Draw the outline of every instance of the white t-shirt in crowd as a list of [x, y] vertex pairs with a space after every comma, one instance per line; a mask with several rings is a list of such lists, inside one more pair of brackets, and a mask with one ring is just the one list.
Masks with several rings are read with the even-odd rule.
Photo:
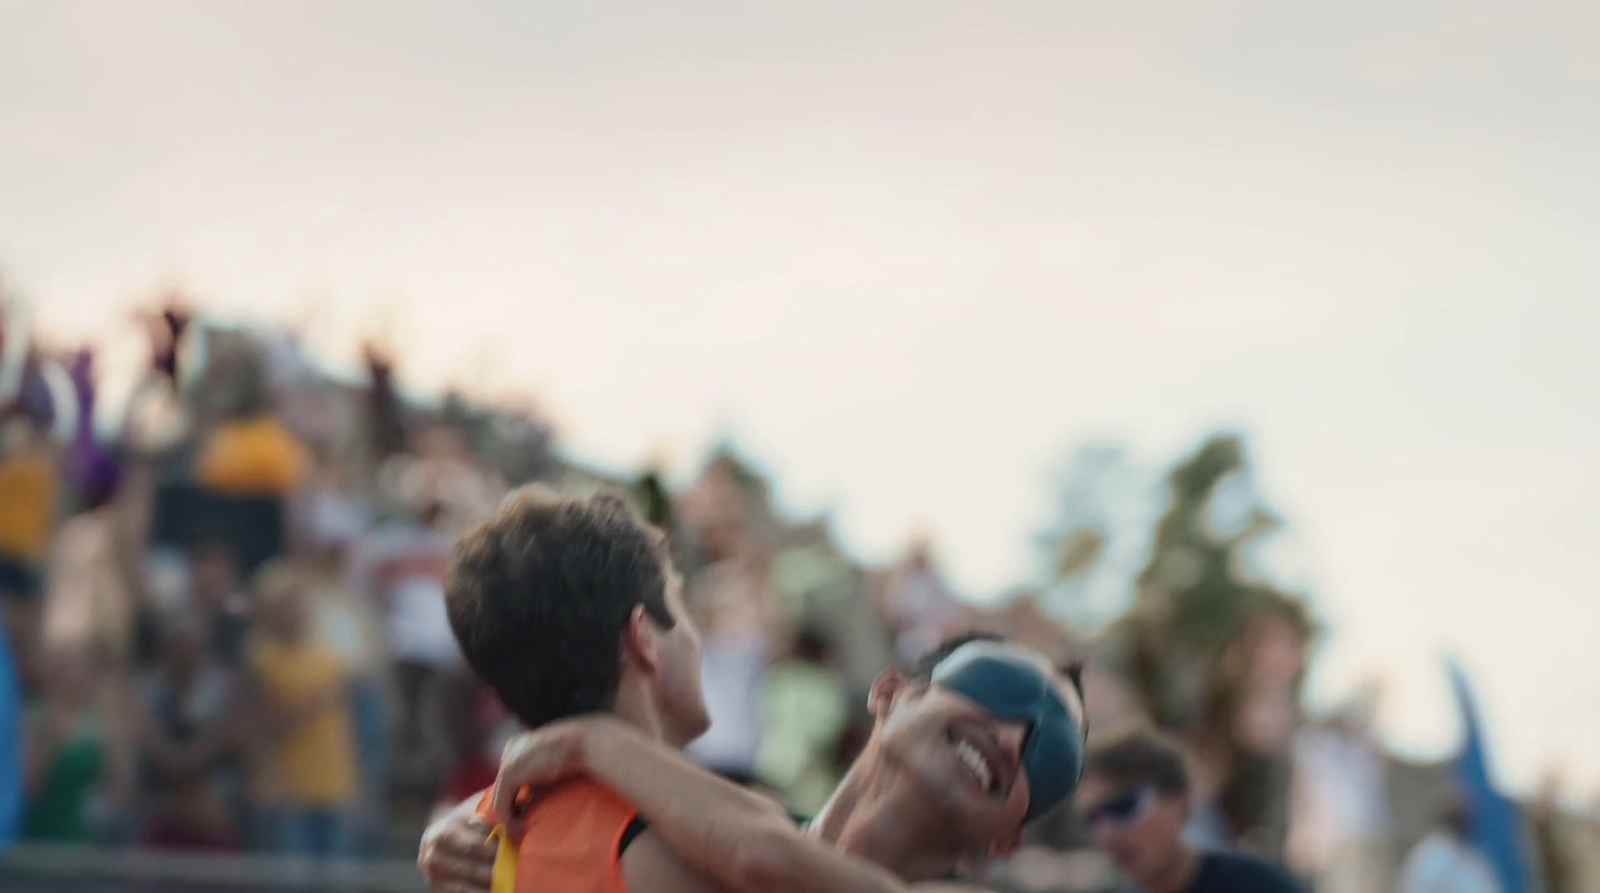
[[391, 654], [396, 659], [446, 668], [458, 665], [462, 658], [449, 623], [444, 594], [443, 580], [453, 547], [453, 539], [435, 531], [405, 525], [387, 527], [362, 546], [354, 575], [356, 590], [371, 593], [379, 599], [386, 620]]
[[1302, 732], [1295, 743], [1295, 784], [1301, 795], [1291, 820], [1289, 848], [1301, 867], [1318, 871], [1330, 867], [1345, 847], [1387, 840], [1391, 825], [1385, 757], [1375, 747], [1361, 736], [1332, 729], [1312, 729]]
[[1484, 857], [1468, 844], [1440, 830], [1429, 835], [1415, 846], [1405, 861], [1399, 893], [1500, 893], [1501, 888], [1492, 867]]
[[703, 610], [702, 687], [711, 723], [707, 733], [688, 747], [689, 755], [712, 769], [754, 775], [763, 743], [762, 691], [770, 653], [764, 621], [764, 599], [768, 596], [760, 581], [732, 562], [706, 567], [695, 582], [695, 600]]
[[702, 688], [711, 723], [708, 732], [688, 747], [690, 756], [712, 769], [754, 774], [762, 746], [763, 736], [761, 694], [768, 661], [768, 648], [760, 631], [743, 630], [738, 633], [707, 640], [703, 643], [702, 664]]

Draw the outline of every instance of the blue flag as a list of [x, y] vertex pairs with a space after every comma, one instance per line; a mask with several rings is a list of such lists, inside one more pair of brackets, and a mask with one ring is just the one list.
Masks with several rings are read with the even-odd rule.
[[0, 852], [6, 849], [16, 840], [22, 819], [24, 806], [22, 767], [22, 706], [19, 680], [4, 624], [0, 622]]
[[1527, 842], [1529, 838], [1520, 807], [1498, 790], [1492, 779], [1482, 723], [1470, 685], [1462, 668], [1452, 660], [1450, 667], [1451, 679], [1464, 725], [1464, 743], [1454, 769], [1454, 780], [1471, 804], [1474, 816], [1472, 841], [1494, 868], [1504, 893], [1534, 893], [1529, 881], [1533, 874]]

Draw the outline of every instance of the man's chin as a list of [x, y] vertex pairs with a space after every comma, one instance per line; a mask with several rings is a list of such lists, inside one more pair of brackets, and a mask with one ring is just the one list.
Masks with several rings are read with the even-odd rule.
[[1143, 878], [1147, 872], [1142, 872], [1140, 862], [1135, 856], [1122, 856], [1112, 853], [1112, 859], [1118, 870], [1123, 876], [1137, 881]]
[[684, 724], [680, 729], [669, 729], [666, 743], [676, 749], [681, 750], [704, 735], [709, 729], [709, 720]]

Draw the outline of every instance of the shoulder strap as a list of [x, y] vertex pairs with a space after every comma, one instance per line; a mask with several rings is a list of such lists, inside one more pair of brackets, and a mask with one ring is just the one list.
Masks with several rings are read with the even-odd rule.
[[641, 815], [636, 815], [625, 829], [620, 839], [618, 850], [619, 859], [634, 841], [638, 837], [648, 829], [648, 821]]

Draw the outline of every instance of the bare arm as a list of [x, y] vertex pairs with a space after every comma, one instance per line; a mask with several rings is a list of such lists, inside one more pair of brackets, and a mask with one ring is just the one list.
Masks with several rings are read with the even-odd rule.
[[696, 872], [738, 893], [901, 893], [911, 888], [879, 866], [841, 854], [799, 833], [777, 805], [755, 793], [724, 781], [614, 718], [589, 718], [558, 724], [518, 737], [508, 747], [496, 793], [496, 811], [503, 819], [509, 819], [515, 793], [525, 784], [547, 783], [573, 771], [589, 774], [634, 802], [651, 822], [651, 829]]

